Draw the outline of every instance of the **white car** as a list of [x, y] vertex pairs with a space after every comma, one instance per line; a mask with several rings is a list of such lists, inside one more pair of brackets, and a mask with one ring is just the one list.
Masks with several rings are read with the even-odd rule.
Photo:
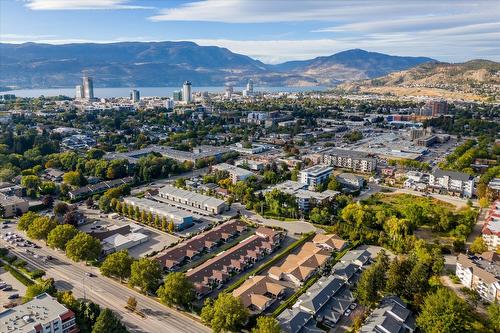
[[344, 316], [348, 317], [351, 313], [351, 311], [352, 310], [348, 309], [344, 312]]

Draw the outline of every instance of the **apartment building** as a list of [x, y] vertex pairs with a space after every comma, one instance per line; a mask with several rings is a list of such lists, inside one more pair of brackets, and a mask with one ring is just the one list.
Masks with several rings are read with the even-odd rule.
[[474, 195], [474, 177], [468, 174], [461, 172], [446, 170], [442, 170], [438, 169], [429, 175], [429, 189], [436, 192], [444, 191], [451, 195], [460, 196], [470, 198]]
[[84, 186], [74, 190], [68, 192], [69, 197], [73, 200], [82, 199], [91, 195], [92, 195], [104, 192], [109, 189], [117, 187], [126, 184], [132, 184], [134, 181], [134, 177], [127, 177], [108, 181], [101, 182], [96, 184]]
[[197, 213], [204, 212], [210, 214], [219, 214], [223, 212], [227, 209], [227, 204], [222, 200], [194, 192], [181, 189], [170, 185], [167, 185], [159, 190], [159, 198], [167, 199], [167, 202], [173, 205], [187, 210], [191, 210], [195, 209]]
[[218, 164], [211, 167], [212, 170], [224, 171], [228, 173], [233, 184], [235, 184], [239, 181], [245, 180], [246, 179], [251, 176], [254, 176], [254, 173], [248, 170], [235, 166], [225, 163], [220, 163], [222, 164]]
[[341, 168], [350, 169], [354, 171], [360, 172], [369, 173], [375, 170], [377, 165], [377, 160], [364, 152], [349, 150], [333, 148], [323, 152], [323, 163], [333, 166]]
[[57, 301], [46, 292], [35, 297], [30, 301], [12, 308], [0, 312], [0, 333], [10, 333], [14, 332], [19, 333], [75, 333], [80, 332], [75, 321], [75, 314]]
[[17, 215], [21, 215], [29, 210], [29, 205], [28, 201], [20, 197], [16, 196], [11, 196], [0, 193], [0, 205], [3, 209], [3, 217], [8, 218], [13, 217]]
[[481, 298], [490, 302], [500, 301], [500, 257], [498, 254], [491, 252], [487, 252], [478, 257], [469, 257], [463, 254], [458, 254], [456, 269], [456, 273], [463, 285], [478, 292]]
[[489, 251], [495, 251], [500, 248], [500, 200], [496, 200], [490, 207], [486, 215], [485, 222], [482, 229], [482, 237], [487, 245]]
[[327, 182], [330, 176], [333, 171], [333, 167], [325, 165], [315, 165], [300, 172], [300, 182], [309, 186], [314, 187], [317, 185]]

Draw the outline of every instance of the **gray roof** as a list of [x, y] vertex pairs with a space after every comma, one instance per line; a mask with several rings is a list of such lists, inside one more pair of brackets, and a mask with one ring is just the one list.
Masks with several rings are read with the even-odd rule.
[[344, 281], [336, 277], [332, 276], [323, 277], [317, 281], [314, 285], [310, 287], [308, 291], [299, 298], [301, 302], [300, 306], [304, 308], [308, 309], [316, 313], [344, 286]]
[[472, 176], [466, 173], [456, 171], [436, 169], [433, 173], [434, 177], [440, 178], [446, 176], [450, 177], [452, 179], [464, 181], [467, 181], [473, 178]]
[[341, 262], [344, 263], [350, 263], [348, 262], [354, 263], [355, 261], [359, 261], [363, 263], [363, 264], [368, 261], [371, 257], [370, 253], [368, 251], [364, 250], [350, 250], [352, 251], [348, 251], [341, 259]]
[[415, 320], [411, 312], [406, 308], [406, 304], [397, 296], [389, 296], [382, 299], [377, 309], [375, 309], [365, 321], [364, 325], [360, 328], [360, 333], [368, 333], [372, 332], [383, 333], [389, 332], [392, 333], [399, 333], [406, 332], [405, 326], [415, 330], [416, 327]]
[[310, 333], [317, 332], [323, 332], [323, 331], [316, 329], [316, 322], [311, 314], [301, 311], [297, 308], [293, 308], [291, 309], [287, 309], [278, 316], [277, 319], [280, 324], [281, 328], [286, 332], [293, 333], [299, 333], [306, 332]]

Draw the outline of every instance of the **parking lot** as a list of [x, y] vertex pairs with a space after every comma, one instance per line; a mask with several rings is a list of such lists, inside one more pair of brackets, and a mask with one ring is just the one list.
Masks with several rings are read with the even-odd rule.
[[[27, 288], [2, 267], [0, 267], [0, 290], [0, 304], [3, 306], [12, 302], [19, 304], [22, 302], [22, 298], [25, 294]], [[12, 296], [16, 294], [20, 297], [13, 299], [9, 299], [9, 296]]]

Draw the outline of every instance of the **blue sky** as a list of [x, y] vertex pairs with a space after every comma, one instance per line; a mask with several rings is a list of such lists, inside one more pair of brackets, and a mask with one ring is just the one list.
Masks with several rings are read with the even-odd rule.
[[443, 61], [458, 62], [478, 58], [500, 61], [500, 0], [469, 1], [453, 0], [234, 0], [40, 0], [0, 0], [0, 41], [14, 43], [31, 41], [57, 44], [83, 42], [153, 41], [172, 40], [190, 40], [202, 45], [214, 45], [226, 47], [235, 52], [245, 54], [268, 63], [276, 63], [289, 60], [306, 59], [354, 48], [399, 55], [428, 56]]

